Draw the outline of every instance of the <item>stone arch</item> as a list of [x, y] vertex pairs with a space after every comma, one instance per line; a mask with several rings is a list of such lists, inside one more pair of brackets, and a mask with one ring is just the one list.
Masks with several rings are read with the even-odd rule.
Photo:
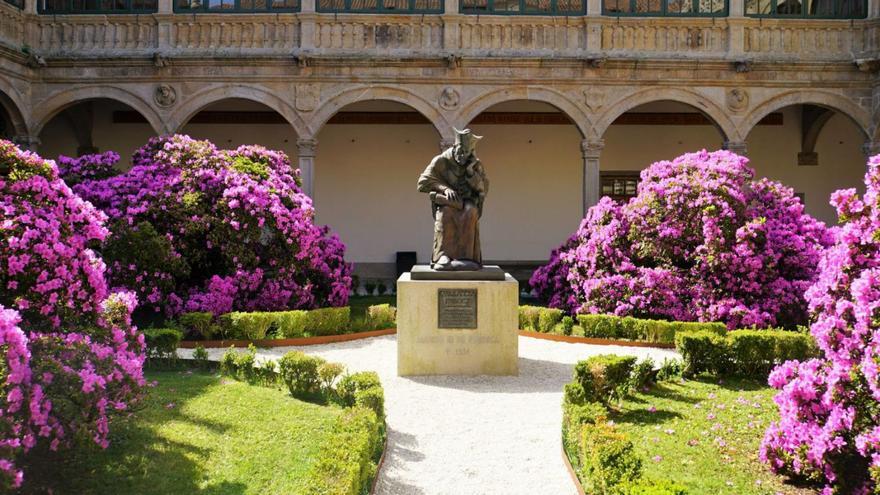
[[292, 126], [298, 138], [305, 138], [311, 136], [302, 118], [289, 103], [266, 88], [256, 86], [235, 84], [217, 86], [206, 89], [186, 98], [186, 102], [180, 105], [172, 114], [169, 123], [169, 131], [174, 132], [179, 132], [181, 128], [187, 124], [189, 120], [206, 107], [214, 103], [229, 99], [245, 99], [260, 103], [265, 105], [279, 114]]
[[495, 105], [506, 101], [523, 100], [539, 101], [554, 106], [569, 117], [584, 138], [590, 136], [593, 125], [592, 121], [582, 108], [561, 92], [548, 88], [529, 86], [525, 87], [515, 87], [498, 89], [474, 98], [464, 105], [458, 113], [455, 121], [457, 126], [462, 127], [466, 126], [480, 114]]
[[360, 86], [345, 90], [320, 103], [308, 126], [312, 136], [317, 136], [329, 119], [345, 106], [362, 101], [377, 100], [392, 101], [406, 105], [416, 110], [429, 120], [440, 136], [441, 140], [452, 139], [451, 125], [443, 114], [437, 109], [437, 105], [430, 102], [418, 94], [402, 88], [390, 86]]
[[762, 119], [771, 113], [792, 105], [809, 104], [820, 106], [838, 112], [847, 117], [862, 131], [866, 139], [871, 138], [871, 117], [869, 112], [847, 97], [828, 91], [806, 90], [794, 90], [781, 93], [769, 98], [758, 105], [744, 118], [739, 128], [740, 135], [745, 139]]
[[38, 136], [46, 124], [63, 110], [86, 100], [107, 99], [115, 100], [127, 105], [141, 114], [148, 122], [156, 134], [163, 134], [167, 133], [163, 120], [150, 104], [140, 96], [128, 90], [112, 86], [96, 85], [76, 88], [59, 92], [51, 96], [35, 109], [32, 127], [29, 135]]
[[17, 136], [26, 136], [28, 133], [28, 126], [24, 115], [20, 109], [28, 107], [22, 105], [20, 96], [13, 86], [4, 79], [0, 79], [0, 105], [4, 109], [10, 120], [13, 127], [14, 134]]
[[605, 106], [607, 109], [597, 121], [595, 128], [597, 138], [601, 138], [615, 120], [623, 114], [643, 104], [661, 101], [672, 101], [689, 105], [697, 109], [709, 118], [721, 135], [724, 141], [740, 141], [736, 126], [721, 107], [704, 95], [696, 91], [676, 88], [650, 88], [637, 91]]

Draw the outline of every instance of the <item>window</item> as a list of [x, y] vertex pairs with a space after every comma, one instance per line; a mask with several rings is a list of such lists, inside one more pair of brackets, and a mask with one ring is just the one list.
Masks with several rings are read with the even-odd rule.
[[607, 196], [616, 201], [624, 202], [637, 195], [637, 188], [640, 178], [640, 172], [636, 171], [615, 171], [611, 172], [600, 172], [601, 192], [601, 196]]
[[316, 6], [317, 12], [340, 12], [363, 13], [442, 13], [443, 9], [442, 0], [318, 0]]
[[153, 13], [157, 12], [157, 0], [38, 0], [38, 13], [43, 14], [128, 14]]
[[461, 12], [465, 14], [493, 14], [516, 15], [585, 15], [585, 0], [461, 0]]
[[865, 18], [867, 14], [867, 0], [745, 0], [745, 11], [747, 16], [762, 17], [825, 18], [837, 18], [846, 19]]
[[300, 5], [298, 0], [175, 0], [175, 12], [188, 12], [223, 13], [227, 12], [232, 13], [289, 12], [294, 12], [299, 10]]
[[727, 0], [603, 0], [603, 15], [626, 16], [726, 16], [728, 9]]

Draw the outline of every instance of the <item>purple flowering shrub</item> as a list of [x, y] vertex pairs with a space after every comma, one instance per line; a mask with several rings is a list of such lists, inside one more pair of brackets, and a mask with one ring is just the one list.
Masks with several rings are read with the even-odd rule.
[[826, 251], [820, 263], [818, 281], [805, 293], [814, 319], [811, 330], [821, 352], [820, 357], [802, 362], [789, 361], [777, 367], [770, 375], [769, 384], [781, 390], [775, 398], [782, 418], [768, 428], [761, 449], [761, 457], [774, 471], [825, 484], [824, 494], [857, 494], [880, 493], [880, 256], [880, 154], [869, 159], [865, 182], [868, 189], [863, 199], [858, 198], [853, 188], [834, 192], [831, 198], [843, 224], [837, 234], [836, 243]]
[[824, 248], [832, 242], [831, 234], [822, 223], [803, 213], [803, 206], [790, 188], [766, 179], [754, 181], [754, 171], [747, 166], [748, 159], [726, 151], [701, 152], [655, 163], [642, 172], [637, 196], [621, 205], [606, 197], [591, 209], [572, 238], [554, 252], [549, 264], [536, 271], [530, 282], [540, 296], [552, 305], [572, 312], [603, 313], [685, 321], [723, 321], [731, 328], [745, 327], [792, 326], [807, 322], [805, 292], [815, 278], [818, 261]]
[[[351, 265], [344, 260], [345, 245], [325, 227], [315, 226], [312, 200], [301, 191], [298, 170], [292, 168], [286, 155], [257, 146], [242, 146], [235, 150], [218, 150], [213, 144], [181, 135], [154, 138], [134, 153], [132, 170], [106, 179], [82, 181], [73, 190], [105, 212], [110, 220], [110, 234], [103, 251], [112, 283], [136, 291], [143, 306], [172, 315], [185, 311], [207, 311], [219, 314], [234, 311], [303, 309], [346, 305], [351, 283]], [[103, 164], [118, 154], [92, 155], [91, 162]], [[81, 169], [103, 168], [82, 165]]]
[[105, 281], [105, 265], [92, 249], [106, 238], [105, 216], [72, 192], [59, 177], [55, 164], [29, 152], [24, 152], [8, 141], [0, 141], [0, 488], [19, 487], [24, 473], [15, 464], [17, 456], [43, 441], [54, 450], [79, 438], [88, 438], [106, 448], [111, 413], [126, 410], [138, 397], [145, 384], [143, 377], [144, 348], [143, 337], [131, 324], [130, 316], [137, 302], [132, 292], [111, 293]]
[[57, 160], [59, 174], [69, 186], [73, 186], [82, 182], [89, 180], [95, 180], [108, 178], [118, 174], [118, 172], [113, 166], [119, 161], [120, 157], [117, 153], [110, 151], [100, 154], [90, 154], [75, 158], [64, 156], [59, 156]]

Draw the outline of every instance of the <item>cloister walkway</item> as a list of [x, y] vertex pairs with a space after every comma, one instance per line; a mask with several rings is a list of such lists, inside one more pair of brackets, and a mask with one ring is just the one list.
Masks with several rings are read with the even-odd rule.
[[[657, 362], [677, 355], [671, 350], [566, 343], [519, 337], [519, 375], [508, 377], [398, 377], [396, 373], [396, 335], [340, 343], [302, 347], [283, 347], [258, 350], [258, 359], [275, 359], [294, 349], [345, 364], [350, 371], [374, 370], [379, 374], [385, 391], [388, 438], [384, 464], [379, 472], [376, 493], [383, 495], [517, 495], [568, 495], [577, 493], [561, 458], [561, 404], [563, 387], [571, 378], [573, 364], [591, 355], [607, 353], [650, 356]], [[209, 349], [211, 359], [219, 359], [224, 349]]]

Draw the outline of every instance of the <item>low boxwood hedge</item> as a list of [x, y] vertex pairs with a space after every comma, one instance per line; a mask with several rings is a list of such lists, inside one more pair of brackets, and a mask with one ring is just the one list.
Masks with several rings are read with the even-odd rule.
[[656, 320], [600, 314], [579, 314], [577, 319], [585, 337], [631, 340], [670, 344], [675, 343], [675, 335], [688, 332], [706, 331], [720, 335], [726, 334], [728, 328], [721, 322], [687, 322]]
[[684, 363], [684, 375], [689, 376], [705, 372], [721, 376], [732, 375], [765, 379], [775, 366], [789, 360], [804, 360], [815, 356], [818, 350], [811, 334], [793, 331], [769, 330], [736, 330], [721, 336], [706, 332], [687, 333], [676, 336], [676, 348], [681, 355]]
[[147, 355], [149, 359], [162, 358], [166, 359], [176, 357], [176, 350], [183, 336], [182, 332], [174, 328], [146, 328], [144, 333]]

